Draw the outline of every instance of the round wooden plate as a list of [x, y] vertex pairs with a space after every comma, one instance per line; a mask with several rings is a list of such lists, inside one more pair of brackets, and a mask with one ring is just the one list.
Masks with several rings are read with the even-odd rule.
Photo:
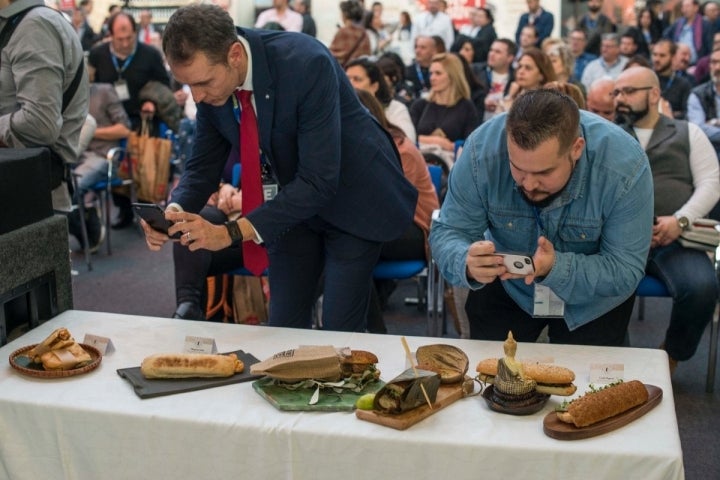
[[90, 372], [98, 367], [102, 359], [102, 355], [95, 347], [85, 344], [79, 344], [92, 358], [92, 362], [82, 367], [69, 370], [45, 370], [41, 364], [31, 362], [31, 359], [24, 354], [38, 344], [33, 344], [21, 348], [13, 352], [9, 358], [9, 362], [12, 368], [25, 375], [38, 378], [64, 378], [79, 375]]

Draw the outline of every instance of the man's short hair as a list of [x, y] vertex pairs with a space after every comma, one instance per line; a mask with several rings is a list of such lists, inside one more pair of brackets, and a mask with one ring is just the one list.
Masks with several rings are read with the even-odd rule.
[[227, 55], [230, 48], [238, 40], [233, 20], [228, 13], [218, 6], [213, 4], [191, 4], [176, 11], [171, 17], [163, 32], [162, 47], [169, 62], [184, 63], [189, 62], [198, 51], [204, 53], [211, 64], [227, 64]]
[[507, 38], [499, 38], [493, 41], [505, 44], [507, 46], [508, 54], [514, 57], [517, 53], [517, 46], [515, 42]]
[[556, 90], [546, 89], [537, 89], [525, 92], [514, 100], [506, 120], [506, 128], [508, 136], [516, 146], [526, 151], [533, 151], [546, 141], [557, 137], [561, 154], [568, 151], [578, 136], [579, 128], [579, 107], [572, 98]]
[[660, 39], [653, 45], [653, 49], [658, 46], [665, 44], [669, 45], [668, 46], [670, 55], [673, 56], [676, 54], [677, 50], [677, 45], [673, 40], [669, 39]]
[[616, 33], [603, 33], [601, 37], [601, 41], [613, 41], [618, 47], [620, 43], [620, 36]]

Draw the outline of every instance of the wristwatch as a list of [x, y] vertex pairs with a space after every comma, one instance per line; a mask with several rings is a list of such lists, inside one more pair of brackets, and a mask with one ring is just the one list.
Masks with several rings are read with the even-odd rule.
[[236, 245], [243, 242], [243, 236], [237, 221], [232, 220], [224, 223], [227, 229], [231, 239], [231, 245]]
[[684, 231], [688, 229], [689, 227], [689, 222], [688, 218], [684, 216], [679, 216], [681, 217], [676, 217], [678, 222], [679, 227]]

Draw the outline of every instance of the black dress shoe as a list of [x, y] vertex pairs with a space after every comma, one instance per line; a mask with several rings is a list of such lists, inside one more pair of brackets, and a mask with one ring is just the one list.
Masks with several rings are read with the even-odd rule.
[[172, 318], [190, 320], [205, 320], [205, 316], [202, 310], [199, 305], [194, 302], [181, 302], [178, 306]]

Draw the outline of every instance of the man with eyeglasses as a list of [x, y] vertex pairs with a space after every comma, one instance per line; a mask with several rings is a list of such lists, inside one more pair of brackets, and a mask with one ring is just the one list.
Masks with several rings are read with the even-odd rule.
[[[556, 90], [542, 89], [527, 91], [514, 101], [510, 111], [485, 123], [468, 137], [462, 153], [450, 174], [447, 195], [429, 236], [432, 253], [449, 284], [471, 289], [466, 306], [472, 339], [503, 340], [511, 329], [516, 340], [534, 342], [547, 325], [550, 342], [595, 345], [623, 345], [634, 300], [634, 292], [644, 273], [652, 227], [652, 180], [646, 155], [635, 141], [615, 125], [578, 108], [574, 100]], [[510, 273], [500, 252], [522, 252], [532, 259], [533, 272], [525, 274]], [[526, 265], [522, 256], [520, 266]]]
[[671, 374], [679, 361], [688, 360], [695, 352], [705, 328], [712, 318], [717, 300], [718, 291], [714, 268], [705, 252], [685, 247], [678, 241], [681, 235], [696, 219], [705, 217], [720, 198], [720, 173], [716, 156], [708, 139], [696, 125], [664, 116], [659, 113], [660, 88], [657, 76], [652, 70], [642, 67], [631, 67], [618, 77], [614, 91], [617, 119], [638, 140], [648, 157], [653, 177], [655, 223], [652, 228], [651, 248], [646, 269], [647, 273], [659, 278], [667, 287], [674, 299], [670, 322], [662, 347], [668, 352]]

